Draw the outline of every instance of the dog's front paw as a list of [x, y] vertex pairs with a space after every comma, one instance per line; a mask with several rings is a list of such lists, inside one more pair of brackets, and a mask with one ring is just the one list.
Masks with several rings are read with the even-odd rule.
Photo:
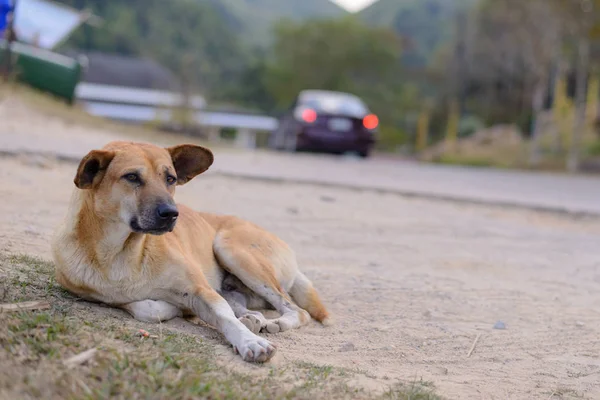
[[276, 346], [265, 339], [256, 336], [255, 338], [246, 340], [240, 345], [235, 347], [235, 351], [240, 354], [244, 361], [251, 362], [266, 362], [274, 356], [276, 352]]

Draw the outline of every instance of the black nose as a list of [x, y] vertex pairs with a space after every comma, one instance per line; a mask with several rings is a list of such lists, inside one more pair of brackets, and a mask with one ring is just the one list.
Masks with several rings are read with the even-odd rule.
[[165, 219], [174, 219], [178, 217], [179, 213], [175, 205], [169, 204], [160, 204], [157, 208], [157, 213], [160, 218]]

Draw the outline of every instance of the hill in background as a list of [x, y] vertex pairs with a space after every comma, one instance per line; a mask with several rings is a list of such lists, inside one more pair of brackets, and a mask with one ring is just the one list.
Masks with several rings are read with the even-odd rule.
[[456, 23], [456, 16], [459, 11], [468, 9], [476, 4], [479, 0], [380, 0], [358, 13], [360, 18], [370, 25], [391, 27], [404, 38], [407, 45], [404, 61], [409, 66], [423, 66], [429, 63], [432, 57], [440, 47], [452, 42], [454, 35]]
[[271, 29], [274, 23], [283, 18], [288, 18], [294, 20], [304, 20], [312, 18], [334, 18], [349, 14], [344, 9], [329, 0], [196, 0], [210, 3], [219, 13], [232, 29], [243, 35], [244, 41], [251, 44], [264, 44], [268, 42], [271, 36]]

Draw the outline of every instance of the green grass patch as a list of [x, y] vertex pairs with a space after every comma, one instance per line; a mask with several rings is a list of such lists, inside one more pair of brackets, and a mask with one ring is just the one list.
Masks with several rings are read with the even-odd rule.
[[[249, 367], [240, 360], [241, 367], [233, 368], [220, 361], [215, 350], [222, 343], [199, 336], [171, 330], [163, 325], [144, 324], [110, 310], [91, 307], [89, 303], [81, 302], [55, 283], [52, 263], [23, 255], [8, 255], [0, 253], [0, 302], [7, 303], [36, 300], [47, 300], [51, 305], [50, 310], [7, 313], [0, 313], [0, 398], [31, 399], [39, 398], [52, 399], [295, 399], [323, 398], [344, 399], [439, 399], [428, 386], [422, 383], [394, 386], [384, 393], [373, 394], [352, 386], [348, 383], [357, 372], [331, 366], [300, 362], [279, 366], [268, 364]], [[64, 361], [90, 349], [97, 349], [94, 357], [81, 365], [69, 366]], [[149, 331], [152, 336], [144, 339], [137, 334], [140, 327]]]
[[390, 388], [383, 394], [382, 399], [397, 400], [441, 400], [442, 398], [434, 393], [434, 385], [430, 382], [420, 380], [409, 384], [398, 384]]
[[496, 163], [492, 160], [486, 158], [480, 157], [465, 156], [453, 155], [443, 155], [436, 161], [441, 164], [454, 165], [458, 165], [474, 167], [501, 167], [505, 168], [506, 166]]

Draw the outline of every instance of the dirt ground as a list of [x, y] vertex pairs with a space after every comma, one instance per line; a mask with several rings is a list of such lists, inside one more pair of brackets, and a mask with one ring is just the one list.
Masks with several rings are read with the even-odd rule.
[[[208, 174], [177, 190], [177, 200], [199, 210], [239, 215], [277, 233], [296, 249], [302, 269], [321, 293], [337, 323], [327, 329], [314, 322], [305, 328], [269, 336], [280, 348], [272, 364], [283, 367], [301, 361], [357, 370], [353, 384], [378, 391], [397, 381], [432, 381], [441, 395], [454, 399], [508, 399], [600, 398], [600, 247], [597, 239], [600, 232], [600, 219], [579, 218], [529, 211], [406, 198], [392, 194], [248, 180]], [[49, 238], [64, 214], [72, 188], [75, 165], [37, 156], [0, 157], [0, 251], [50, 258]], [[241, 371], [268, 373], [241, 362], [225, 345], [215, 341], [221, 361]], [[179, 319], [165, 325], [196, 332], [196, 327]], [[130, 317], [116, 310], [124, 320]], [[480, 336], [470, 356], [469, 351]]]

